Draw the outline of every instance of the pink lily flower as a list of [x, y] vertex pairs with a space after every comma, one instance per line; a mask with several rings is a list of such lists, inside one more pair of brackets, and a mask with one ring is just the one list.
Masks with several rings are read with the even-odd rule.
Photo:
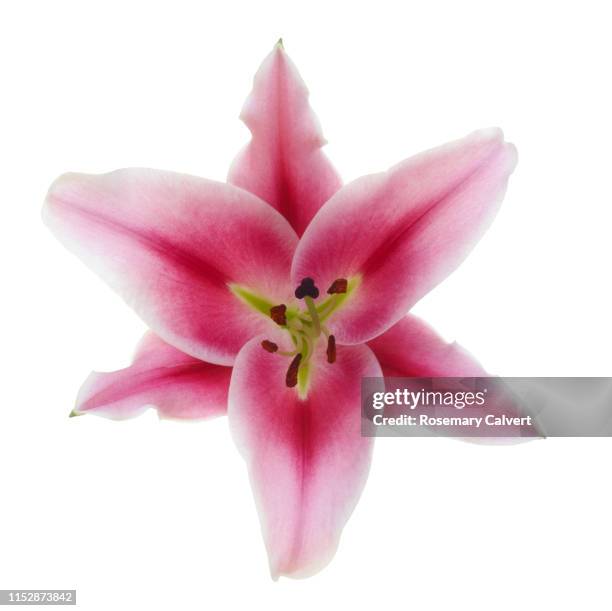
[[344, 186], [321, 149], [325, 141], [309, 104], [307, 89], [280, 43], [261, 65], [241, 115], [253, 138], [232, 164], [227, 184], [175, 173], [145, 169], [124, 169], [102, 175], [66, 174], [51, 186], [44, 208], [44, 220], [59, 239], [116, 290], [150, 327], [130, 367], [113, 373], [93, 373], [81, 388], [73, 414], [93, 413], [117, 419], [133, 417], [153, 405], [164, 418], [202, 419], [228, 413], [232, 434], [248, 468], [273, 576], [309, 576], [325, 566], [335, 553], [342, 530], [356, 504], [368, 475], [373, 439], [360, 436], [360, 383], [363, 376], [483, 376], [484, 369], [457, 344], [448, 344], [408, 310], [459, 265], [494, 218], [516, 160], [516, 152], [497, 129], [484, 130], [406, 160], [384, 172], [368, 175]]

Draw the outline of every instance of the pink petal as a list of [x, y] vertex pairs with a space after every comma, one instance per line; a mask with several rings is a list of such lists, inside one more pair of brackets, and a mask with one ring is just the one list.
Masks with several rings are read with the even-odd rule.
[[382, 173], [363, 177], [344, 187], [324, 206], [308, 228], [297, 249], [292, 268], [294, 285], [303, 277], [312, 277], [323, 291], [337, 278], [361, 278], [361, 283], [344, 306], [331, 320], [330, 325], [339, 342], [353, 344], [372, 339], [395, 323], [424, 295], [458, 266], [491, 222], [500, 204], [509, 176], [516, 164], [516, 152], [512, 145], [505, 143], [500, 130], [492, 129], [474, 133], [463, 139], [416, 156]]
[[92, 413], [115, 419], [123, 419], [137, 416], [149, 407], [155, 407], [162, 418], [189, 419], [205, 419], [225, 414], [231, 372], [231, 368], [203, 362], [179, 351], [164, 342], [152, 333], [148, 333], [143, 339], [136, 354], [132, 365], [124, 369], [109, 373], [92, 373], [80, 389], [73, 415]]
[[57, 237], [124, 297], [154, 332], [167, 342], [198, 359], [230, 366], [241, 345], [273, 323], [237, 298], [230, 290], [230, 283], [237, 283], [276, 303], [286, 302], [290, 262], [298, 238], [283, 217], [255, 196], [233, 186], [185, 175], [144, 169], [125, 169], [102, 175], [69, 174], [59, 178], [51, 187], [44, 210], [45, 220]]
[[380, 366], [367, 346], [339, 347], [336, 363], [325, 363], [324, 346], [319, 345], [307, 399], [299, 399], [296, 390], [285, 386], [284, 381], [289, 359], [265, 352], [259, 344], [260, 338], [249, 342], [238, 355], [231, 379], [228, 414], [231, 430], [238, 447], [247, 463], [268, 553], [272, 576], [306, 577], [323, 568], [334, 555], [342, 529], [356, 504], [367, 477], [373, 440], [360, 435], [360, 384], [362, 376], [381, 376]]
[[426, 323], [412, 314], [408, 314], [384, 333], [367, 343], [377, 357], [385, 376], [394, 377], [484, 377], [489, 375], [475, 359], [457, 343], [447, 343]]
[[270, 204], [284, 215], [300, 236], [317, 211], [341, 186], [340, 178], [320, 148], [325, 144], [317, 119], [308, 103], [308, 91], [293, 63], [279, 43], [262, 64], [255, 77], [253, 89], [243, 108], [241, 117], [252, 133], [252, 140], [239, 154], [233, 163], [228, 176], [230, 182], [252, 192]]

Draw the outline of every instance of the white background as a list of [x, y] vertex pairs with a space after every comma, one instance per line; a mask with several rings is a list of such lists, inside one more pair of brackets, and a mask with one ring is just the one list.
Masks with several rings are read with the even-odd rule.
[[0, 410], [0, 588], [76, 588], [82, 609], [332, 609], [356, 607], [390, 609], [610, 609], [609, 567], [611, 542], [610, 440], [550, 440], [509, 447], [483, 447], [450, 440], [380, 439], [368, 484], [331, 565], [312, 579], [271, 581], [243, 463], [232, 445], [224, 419], [202, 424], [159, 423], [154, 413], [121, 424], [94, 417], [67, 419], [77, 390], [89, 371], [125, 367], [144, 328], [124, 303], [56, 242], [40, 223], [40, 206], [50, 181], [67, 170], [99, 172], [132, 165], [157, 167], [223, 179], [232, 156], [249, 138], [237, 116], [256, 68], [280, 35], [301, 71], [330, 144], [326, 149], [346, 180], [384, 168], [409, 155], [479, 128], [498, 124], [519, 148], [520, 160], [503, 207], [492, 229], [459, 271], [414, 308], [450, 339], [458, 339], [493, 372], [505, 375], [612, 375], [611, 215], [610, 24], [605, 2], [272, 2], [8, 2], [0, 7], [0, 192], [2, 284], [2, 402]]

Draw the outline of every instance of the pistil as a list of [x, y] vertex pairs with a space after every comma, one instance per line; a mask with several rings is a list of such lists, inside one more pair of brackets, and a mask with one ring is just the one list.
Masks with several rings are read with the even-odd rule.
[[306, 304], [313, 326], [314, 337], [318, 337], [321, 333], [321, 326], [319, 317], [314, 301], [311, 296], [305, 296], [304, 300]]

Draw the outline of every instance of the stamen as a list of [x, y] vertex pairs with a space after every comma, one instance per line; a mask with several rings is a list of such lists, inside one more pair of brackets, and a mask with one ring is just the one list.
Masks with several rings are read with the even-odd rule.
[[348, 283], [347, 279], [343, 278], [339, 278], [334, 281], [327, 291], [328, 294], [343, 294], [347, 292]]
[[329, 335], [328, 339], [327, 350], [327, 359], [328, 363], [334, 363], [336, 360], [336, 344], [334, 335]]
[[319, 295], [319, 290], [314, 283], [314, 279], [308, 277], [307, 278], [303, 278], [300, 284], [295, 291], [295, 298], [302, 299], [308, 296], [314, 299], [317, 299]]
[[291, 362], [286, 374], [286, 386], [291, 388], [296, 386], [298, 381], [298, 372], [302, 356], [301, 354], [297, 354]]
[[263, 340], [261, 343], [262, 348], [268, 352], [273, 353], [277, 352], [278, 350], [278, 345], [268, 340]]
[[286, 305], [282, 304], [270, 308], [270, 316], [274, 322], [280, 326], [284, 326], [287, 324], [286, 311]]

